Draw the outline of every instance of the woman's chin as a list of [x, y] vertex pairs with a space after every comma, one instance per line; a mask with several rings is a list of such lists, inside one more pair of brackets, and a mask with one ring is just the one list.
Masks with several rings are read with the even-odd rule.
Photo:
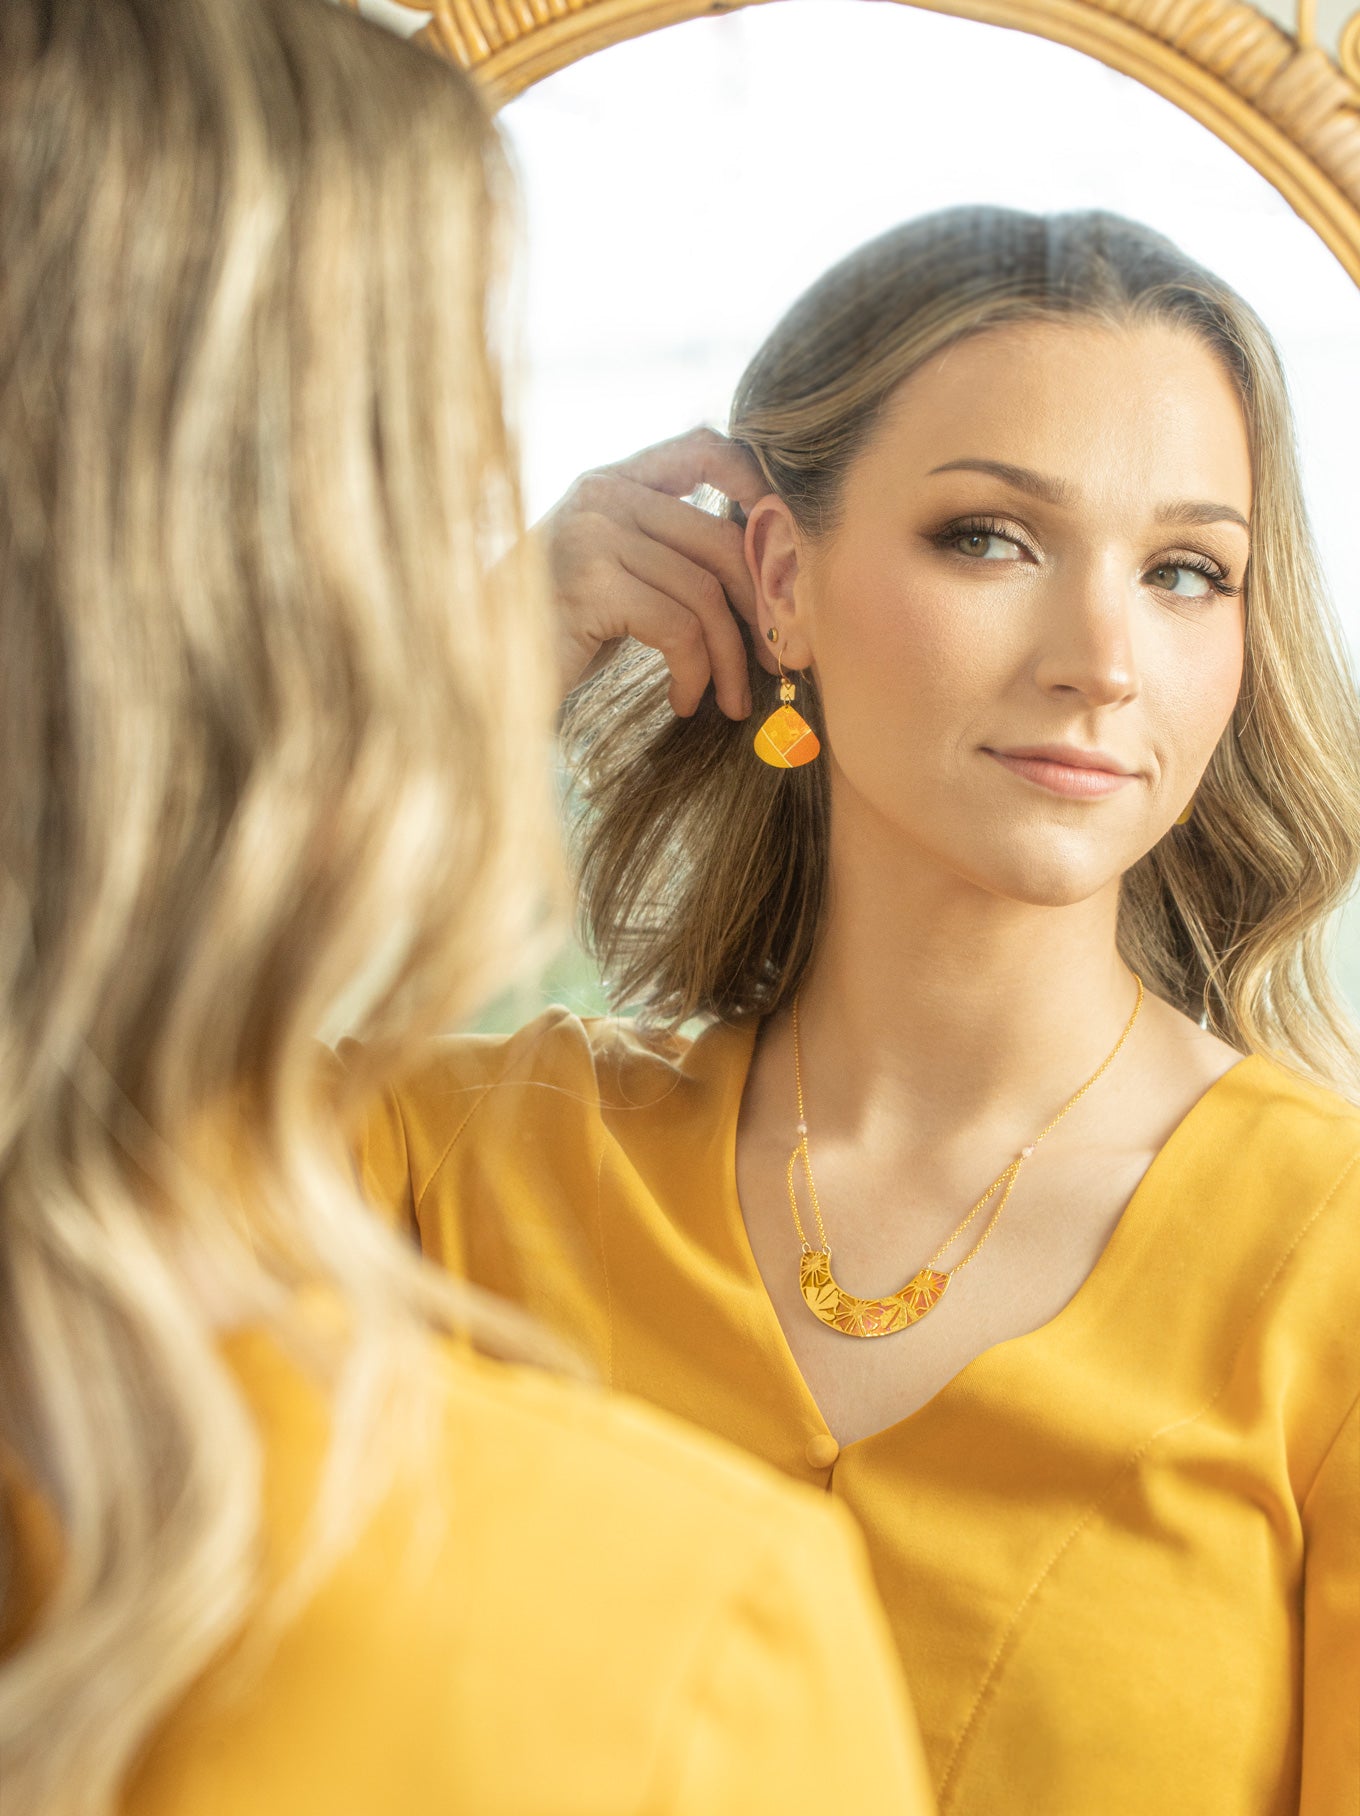
[[960, 867], [968, 878], [993, 895], [1038, 907], [1071, 907], [1117, 886], [1129, 860], [1121, 842], [1116, 849], [1113, 842], [1094, 838], [1088, 833], [1031, 832], [1023, 839], [1014, 835], [986, 850], [974, 849]]

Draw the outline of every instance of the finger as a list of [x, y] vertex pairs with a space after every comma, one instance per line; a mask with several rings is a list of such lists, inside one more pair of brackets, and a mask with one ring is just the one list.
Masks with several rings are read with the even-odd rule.
[[771, 489], [750, 450], [714, 428], [704, 425], [649, 447], [601, 470], [619, 473], [663, 493], [682, 498], [701, 484], [708, 484], [749, 511]]
[[578, 515], [589, 515], [626, 528], [630, 525], [716, 575], [734, 608], [754, 626], [756, 614], [755, 591], [744, 550], [744, 531], [733, 521], [654, 489], [607, 468], [582, 476], [574, 489], [573, 502]]
[[614, 589], [625, 610], [632, 637], [662, 653], [672, 677], [668, 693], [669, 702], [678, 716], [689, 717], [695, 712], [712, 677], [707, 644], [700, 619], [684, 605], [623, 569], [618, 570]]
[[[654, 489], [611, 468], [585, 475], [578, 484], [579, 503], [618, 525], [630, 520], [642, 535], [676, 552], [698, 567], [716, 575], [732, 607], [751, 626], [760, 664], [773, 675], [779, 667], [760, 637], [755, 588], [745, 554], [745, 533], [736, 523]], [[689, 604], [688, 593], [671, 587], [656, 572], [637, 570], [640, 576]], [[743, 651], [742, 676], [746, 678]], [[715, 649], [715, 674], [719, 671]]]
[[618, 558], [627, 572], [693, 613], [700, 623], [719, 705], [731, 718], [744, 719], [751, 710], [746, 649], [721, 582], [711, 571], [659, 541], [639, 532], [631, 535], [619, 550]]
[[682, 717], [694, 713], [713, 674], [701, 621], [683, 604], [629, 572], [615, 551], [608, 560], [597, 564], [588, 584], [602, 621], [613, 627], [600, 636], [593, 660], [572, 682], [578, 686], [601, 666], [607, 652], [627, 636], [660, 652], [673, 675], [668, 696], [673, 710]]

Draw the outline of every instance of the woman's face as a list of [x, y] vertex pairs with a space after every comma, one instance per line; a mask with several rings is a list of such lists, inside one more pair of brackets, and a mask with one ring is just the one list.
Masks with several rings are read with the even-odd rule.
[[[848, 473], [840, 525], [818, 544], [799, 538], [789, 522], [754, 544], [768, 601], [782, 592], [780, 652], [790, 668], [812, 663], [824, 706], [838, 797], [848, 789], [915, 844], [985, 889], [1039, 904], [1080, 901], [1127, 870], [1167, 831], [1191, 797], [1237, 700], [1243, 660], [1243, 595], [1253, 491], [1245, 419], [1229, 378], [1203, 343], [1165, 323], [1115, 329], [1081, 322], [1009, 325], [954, 345], [902, 382]], [[1129, 776], [1097, 793], [1059, 793], [991, 753], [1055, 742], [1102, 753]]]

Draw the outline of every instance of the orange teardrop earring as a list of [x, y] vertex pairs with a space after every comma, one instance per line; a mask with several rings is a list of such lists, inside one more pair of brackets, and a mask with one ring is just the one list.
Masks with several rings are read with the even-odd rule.
[[[768, 716], [754, 738], [753, 747], [762, 761], [776, 768], [789, 768], [801, 766], [811, 761], [819, 754], [820, 744], [812, 729], [791, 704], [795, 695], [795, 684], [784, 672], [781, 659], [779, 663], [781, 705]], [[766, 634], [771, 642], [778, 642], [777, 628], [771, 627]]]

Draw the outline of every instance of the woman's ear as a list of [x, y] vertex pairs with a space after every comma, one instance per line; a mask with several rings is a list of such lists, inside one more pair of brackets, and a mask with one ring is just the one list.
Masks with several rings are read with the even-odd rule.
[[[786, 669], [800, 669], [809, 665], [813, 656], [800, 618], [795, 593], [805, 542], [786, 503], [773, 492], [759, 500], [749, 509], [745, 534], [745, 552], [756, 595], [758, 636], [763, 663], [773, 674], [778, 672], [776, 653]], [[778, 630], [778, 643], [771, 643], [767, 634], [772, 627]]]

